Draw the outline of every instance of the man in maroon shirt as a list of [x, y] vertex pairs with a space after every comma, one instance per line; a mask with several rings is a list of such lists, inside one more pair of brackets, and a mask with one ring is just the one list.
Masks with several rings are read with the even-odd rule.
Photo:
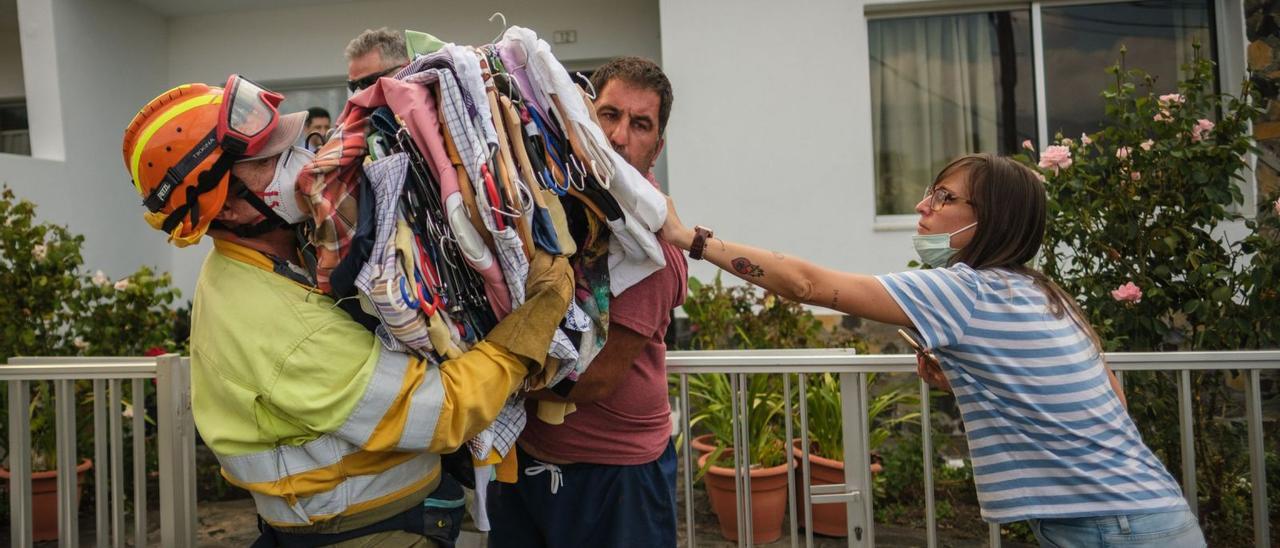
[[[531, 395], [528, 423], [518, 442], [520, 473], [516, 485], [503, 485], [491, 504], [492, 529], [490, 547], [535, 546], [578, 548], [601, 546], [676, 546], [675, 480], [676, 466], [667, 384], [664, 336], [670, 322], [672, 309], [682, 304], [687, 290], [687, 266], [681, 251], [661, 241], [667, 265], [611, 300], [606, 344], [565, 398], [545, 390]], [[656, 63], [626, 56], [609, 62], [594, 73], [591, 81], [598, 93], [595, 103], [601, 126], [616, 151], [657, 186], [651, 170], [664, 144], [664, 133], [673, 99], [670, 83]], [[535, 412], [537, 399], [572, 402], [578, 407], [557, 426], [541, 421]]]

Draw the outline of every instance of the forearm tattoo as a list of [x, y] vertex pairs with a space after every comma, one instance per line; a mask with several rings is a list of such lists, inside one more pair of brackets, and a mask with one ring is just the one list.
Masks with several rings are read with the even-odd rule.
[[731, 264], [737, 274], [755, 278], [759, 278], [765, 276], [765, 271], [758, 265], [752, 263], [745, 257], [739, 257], [731, 260]]
[[833, 297], [831, 303], [830, 308], [835, 309], [838, 307], [840, 291], [837, 289], [833, 291]]

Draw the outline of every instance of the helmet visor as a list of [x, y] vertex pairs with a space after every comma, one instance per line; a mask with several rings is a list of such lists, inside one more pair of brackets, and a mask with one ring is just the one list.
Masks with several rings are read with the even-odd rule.
[[229, 77], [225, 87], [218, 129], [218, 139], [223, 149], [229, 152], [245, 156], [254, 156], [263, 148], [279, 120], [278, 105], [283, 101], [283, 96], [268, 90], [249, 80], [234, 74]]

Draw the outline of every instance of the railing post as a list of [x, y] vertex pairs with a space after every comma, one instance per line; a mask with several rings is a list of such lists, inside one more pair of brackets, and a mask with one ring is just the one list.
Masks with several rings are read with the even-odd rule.
[[922, 378], [918, 382], [920, 388], [922, 436], [922, 454], [924, 489], [926, 508], [926, 542], [927, 548], [936, 548], [938, 543], [937, 534], [936, 512], [934, 494], [933, 464], [934, 460], [932, 440], [930, 387]]
[[1263, 432], [1260, 378], [1260, 370], [1250, 368], [1247, 372], [1246, 387], [1246, 403], [1248, 446], [1250, 458], [1252, 489], [1252, 506], [1255, 546], [1270, 546], [1268, 500]]
[[57, 465], [58, 530], [61, 547], [75, 548], [79, 545], [78, 524], [78, 497], [79, 493], [77, 468], [79, 461], [77, 454], [76, 423], [75, 413], [76, 409], [75, 380], [55, 380], [54, 385], [55, 422]]
[[693, 472], [692, 467], [696, 465], [696, 460], [692, 456], [690, 418], [691, 407], [689, 403], [688, 374], [679, 374], [680, 394], [680, 412], [683, 443], [684, 484], [685, 500], [686, 540], [687, 546], [691, 548], [696, 547], [697, 542], [693, 506]]
[[147, 504], [146, 433], [145, 419], [146, 413], [146, 400], [144, 384], [144, 379], [132, 379], [132, 420], [131, 429], [133, 445], [134, 503], [134, 547], [145, 546], [147, 535]]
[[194, 439], [191, 427], [189, 361], [170, 353], [157, 359], [157, 431], [160, 478], [161, 542], [165, 547], [184, 548], [195, 546], [194, 475]]
[[106, 380], [96, 378], [93, 382], [94, 451], [95, 503], [95, 546], [104, 547], [108, 545], [109, 537], [109, 487], [107, 478], [108, 456], [106, 400]]
[[9, 398], [9, 442], [8, 451], [10, 479], [9, 478], [11, 543], [15, 548], [30, 548], [33, 544], [31, 497], [32, 493], [31, 480], [30, 424], [29, 419], [30, 398], [29, 381], [14, 380], [8, 382]]
[[1198, 509], [1197, 482], [1195, 456], [1193, 411], [1192, 406], [1191, 370], [1184, 369], [1179, 372], [1178, 382], [1179, 390], [1179, 405], [1180, 425], [1179, 432], [1181, 443], [1181, 448], [1183, 487], [1184, 495], [1193, 514], [1199, 516]]
[[846, 505], [849, 546], [869, 547], [874, 545], [872, 525], [872, 518], [869, 460], [867, 441], [866, 379], [864, 373], [841, 373], [840, 380], [842, 407], [841, 411], [845, 462], [844, 467], [846, 491], [852, 494]]

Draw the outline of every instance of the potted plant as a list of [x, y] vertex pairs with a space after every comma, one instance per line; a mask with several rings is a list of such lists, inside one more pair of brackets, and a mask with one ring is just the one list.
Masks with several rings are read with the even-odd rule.
[[[807, 384], [806, 402], [810, 445], [810, 465], [811, 485], [845, 484], [843, 453], [843, 423], [839, 376], [834, 374], [826, 373], [811, 377]], [[868, 404], [870, 471], [874, 475], [883, 471], [882, 461], [876, 451], [900, 424], [918, 422], [920, 414], [916, 412], [898, 415], [892, 413], [899, 404], [918, 405], [919, 397], [914, 393], [913, 386], [901, 386], [886, 389], [872, 396]], [[844, 503], [826, 503], [812, 505], [814, 533], [836, 537], [847, 537], [847, 511]], [[803, 505], [803, 484], [807, 480], [801, 471], [801, 478], [796, 487], [798, 500]], [[796, 459], [803, 459], [801, 440], [795, 439], [792, 450]], [[872, 394], [880, 376], [876, 374], [868, 374], [868, 384]], [[803, 511], [798, 513], [801, 526], [805, 526]]]
[[[142, 355], [146, 349], [175, 347], [171, 341], [174, 312], [167, 307], [179, 293], [170, 287], [168, 274], [156, 276], [146, 267], [124, 279], [112, 282], [101, 271], [91, 276], [81, 272], [83, 236], [73, 234], [65, 227], [36, 221], [34, 203], [17, 199], [9, 188], [0, 189], [0, 295], [0, 316], [8, 319], [0, 329], [0, 368], [13, 356]], [[56, 455], [56, 430], [53, 388], [49, 382], [32, 382], [28, 421], [31, 426], [32, 503], [34, 520], [33, 539], [37, 541], [57, 539]], [[78, 486], [93, 464], [86, 456], [93, 450], [91, 382], [77, 382], [77, 452], [82, 456], [77, 467]], [[0, 391], [0, 438], [7, 439], [8, 389], [0, 387]], [[0, 480], [8, 481], [8, 467], [0, 467]]]
[[[780, 539], [787, 500], [787, 468], [795, 465], [785, 448], [785, 441], [780, 434], [778, 420], [783, 417], [781, 399], [774, 378], [756, 374], [747, 381], [747, 401], [750, 408], [749, 437], [744, 444], [751, 466], [750, 470], [753, 537], [760, 544]], [[695, 375], [690, 381], [690, 400], [692, 409], [691, 424], [700, 424], [712, 432], [717, 448], [700, 456], [697, 464], [713, 509], [717, 516], [723, 537], [732, 541], [737, 540], [736, 488], [734, 463], [733, 437], [731, 411], [733, 394], [729, 377], [722, 374]]]

